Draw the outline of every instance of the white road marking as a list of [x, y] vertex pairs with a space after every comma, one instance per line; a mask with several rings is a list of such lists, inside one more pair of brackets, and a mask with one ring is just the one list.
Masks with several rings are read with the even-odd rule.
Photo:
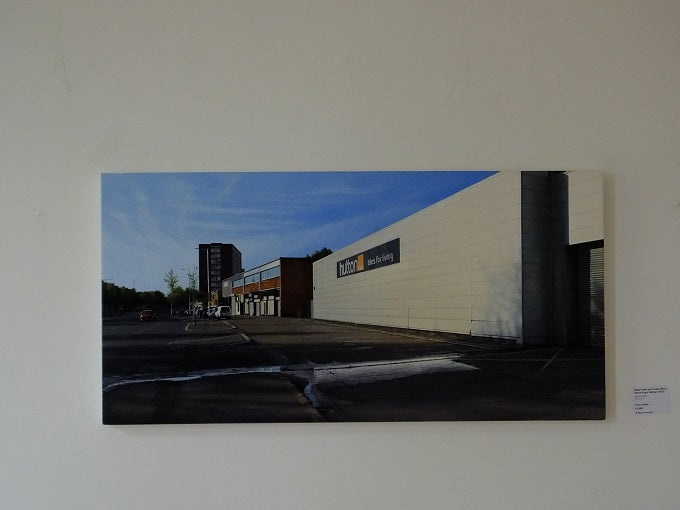
[[123, 378], [112, 379], [103, 385], [103, 391], [107, 391], [116, 387], [132, 384], [146, 383], [151, 382], [181, 382], [211, 377], [256, 373], [278, 373], [282, 370], [280, 366], [270, 366], [268, 367], [225, 368], [190, 372], [181, 376], [176, 376], [160, 377], [147, 374], [141, 374]]
[[218, 336], [206, 338], [193, 339], [189, 338], [184, 338], [172, 341], [167, 344], [170, 345], [186, 345], [208, 343], [215, 343], [215, 341], [222, 341], [222, 343], [229, 345], [235, 345], [247, 343], [250, 341], [247, 337], [245, 338], [236, 338], [230, 341], [225, 340], [235, 335], [221, 335], [223, 336]]
[[431, 356], [416, 358], [338, 364], [340, 363], [316, 365], [312, 362], [306, 364], [285, 366], [278, 365], [254, 367], [224, 368], [191, 372], [181, 376], [156, 377], [146, 374], [134, 376], [122, 380], [118, 379], [104, 384], [103, 390], [107, 391], [115, 387], [131, 384], [168, 381], [179, 382], [211, 377], [246, 374], [269, 373], [284, 373], [294, 375], [308, 380], [310, 388], [320, 385], [328, 386], [365, 384], [373, 382], [403, 378], [417, 375], [441, 372], [455, 372], [477, 370], [476, 368], [456, 361], [458, 354], [449, 356]]

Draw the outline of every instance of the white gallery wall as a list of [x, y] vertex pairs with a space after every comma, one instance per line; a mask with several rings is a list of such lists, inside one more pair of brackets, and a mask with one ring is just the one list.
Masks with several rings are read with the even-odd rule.
[[[677, 508], [679, 499], [680, 290], [680, 94], [680, 2], [518, 0], [338, 2], [334, 1], [162, 2], [5, 0], [0, 6], [0, 284], [0, 508], [178, 508]], [[598, 170], [604, 173], [606, 260], [608, 419], [601, 422], [574, 422], [150, 426], [101, 426], [99, 174], [104, 171], [267, 170], [416, 169]], [[634, 415], [632, 388], [667, 386], [672, 406], [667, 414]]]

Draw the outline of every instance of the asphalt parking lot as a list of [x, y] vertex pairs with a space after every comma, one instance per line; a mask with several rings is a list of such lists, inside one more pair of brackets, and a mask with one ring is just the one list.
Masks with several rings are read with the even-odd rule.
[[155, 326], [132, 324], [105, 324], [103, 338], [104, 394], [104, 423], [190, 423], [366, 421], [430, 421], [603, 419], [605, 415], [604, 354], [601, 348], [562, 349], [555, 347], [521, 349], [509, 343], [491, 339], [376, 328], [313, 320], [270, 317], [239, 317], [224, 321], [199, 321], [194, 325], [181, 320], [165, 321]]

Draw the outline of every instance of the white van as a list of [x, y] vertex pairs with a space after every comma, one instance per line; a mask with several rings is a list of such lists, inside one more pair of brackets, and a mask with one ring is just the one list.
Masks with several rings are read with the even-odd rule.
[[220, 319], [226, 319], [231, 317], [231, 311], [229, 306], [218, 306], [216, 311], [215, 314], [215, 318]]

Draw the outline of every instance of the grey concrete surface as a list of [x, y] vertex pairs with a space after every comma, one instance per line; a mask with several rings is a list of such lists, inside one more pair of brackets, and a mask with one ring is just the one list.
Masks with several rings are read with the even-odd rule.
[[603, 348], [562, 349], [557, 347], [523, 349], [495, 339], [388, 329], [311, 320], [270, 317], [239, 317], [226, 321], [197, 321], [170, 320], [151, 325], [109, 320], [103, 328], [103, 415], [105, 423], [169, 423], [371, 421], [531, 420], [601, 419], [605, 418], [604, 357]]

